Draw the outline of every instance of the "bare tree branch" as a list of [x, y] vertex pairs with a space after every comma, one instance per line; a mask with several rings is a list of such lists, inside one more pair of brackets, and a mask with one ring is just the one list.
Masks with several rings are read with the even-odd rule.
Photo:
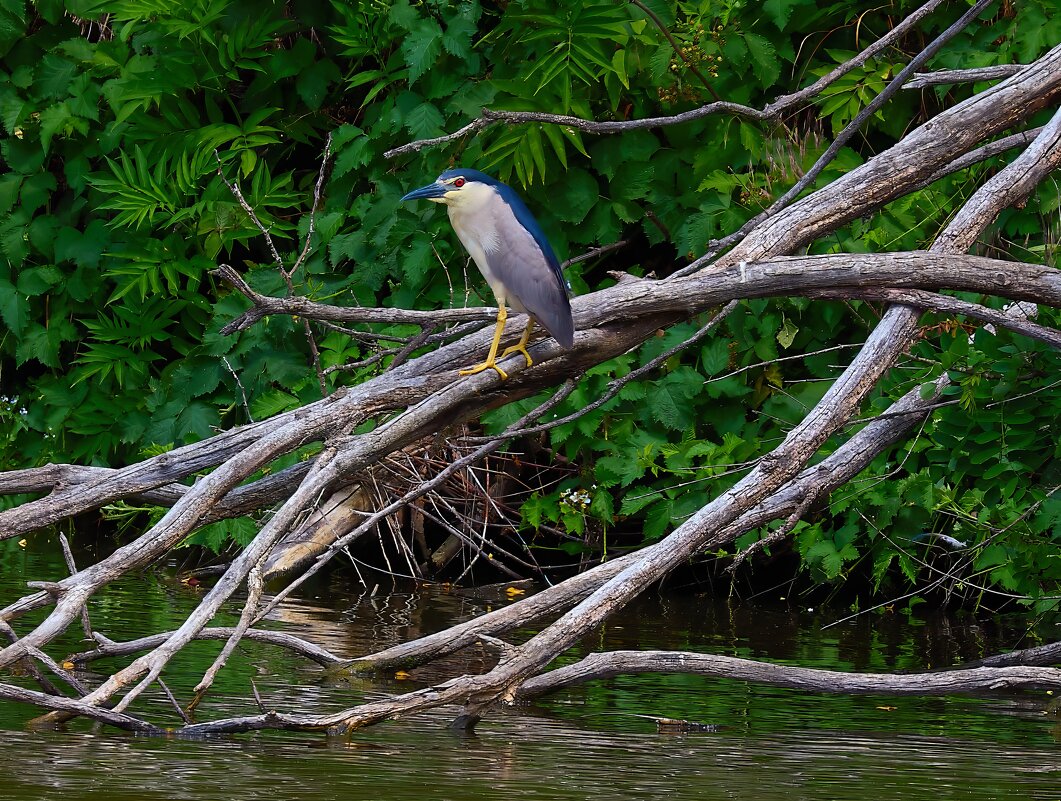
[[[244, 639], [285, 648], [326, 667], [340, 664], [346, 662], [342, 658], [306, 640], [285, 632], [259, 629], [249, 629], [243, 635]], [[104, 658], [125, 656], [152, 649], [165, 642], [173, 632], [164, 632], [120, 643], [108, 640], [97, 635], [100, 645], [92, 650], [69, 655], [66, 661], [82, 664]], [[229, 640], [238, 630], [234, 627], [210, 627], [202, 630], [196, 634], [195, 640]]]
[[914, 290], [903, 290], [883, 288], [868, 288], [852, 291], [823, 289], [811, 293], [811, 297], [858, 299], [901, 304], [917, 308], [958, 314], [987, 323], [1008, 328], [1013, 331], [1044, 342], [1056, 348], [1061, 348], [1061, 331], [973, 303], [937, 293]]
[[1015, 64], [1013, 65], [1002, 65], [980, 68], [953, 70], [946, 70], [929, 73], [918, 73], [905, 85], [905, 89], [919, 89], [931, 86], [1005, 79], [1014, 75], [1025, 69], [1026, 65]]
[[1005, 689], [1052, 689], [1061, 686], [1061, 669], [1034, 667], [985, 667], [905, 674], [853, 673], [775, 664], [754, 660], [684, 651], [612, 651], [592, 654], [576, 663], [550, 671], [530, 679], [521, 686], [517, 694], [519, 699], [529, 699], [590, 681], [627, 674], [654, 673], [695, 675], [746, 681], [804, 691], [856, 695], [898, 695], [929, 696], [994, 692]]

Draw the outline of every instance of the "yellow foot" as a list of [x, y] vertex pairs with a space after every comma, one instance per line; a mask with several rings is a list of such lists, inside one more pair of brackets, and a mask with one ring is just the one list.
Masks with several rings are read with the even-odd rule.
[[499, 358], [503, 359], [508, 356], [515, 353], [520, 353], [525, 357], [527, 367], [533, 366], [533, 361], [529, 353], [526, 348], [525, 344], [518, 344], [507, 348], [500, 354]]
[[464, 376], [476, 374], [488, 369], [492, 368], [496, 370], [502, 380], [507, 380], [508, 376], [493, 360], [489, 360], [472, 367], [465, 369], [459, 371], [459, 375]]

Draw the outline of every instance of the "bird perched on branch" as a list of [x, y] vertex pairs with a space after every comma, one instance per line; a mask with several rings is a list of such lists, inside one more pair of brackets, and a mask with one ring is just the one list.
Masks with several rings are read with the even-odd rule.
[[[401, 201], [425, 198], [447, 206], [451, 223], [459, 238], [491, 287], [498, 305], [497, 323], [488, 356], [484, 362], [460, 371], [460, 375], [471, 375], [493, 367], [503, 380], [508, 376], [496, 361], [515, 353], [523, 354], [528, 367], [533, 364], [527, 345], [536, 319], [565, 349], [572, 346], [574, 329], [566, 283], [558, 261], [541, 228], [521, 198], [508, 186], [477, 170], [453, 169], [442, 173], [435, 182], [406, 194]], [[530, 316], [520, 341], [496, 355], [507, 317], [506, 304]]]

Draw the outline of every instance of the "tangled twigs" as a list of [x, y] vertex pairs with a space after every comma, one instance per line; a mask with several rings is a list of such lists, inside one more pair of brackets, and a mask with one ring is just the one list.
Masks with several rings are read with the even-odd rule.
[[577, 384], [575, 380], [569, 378], [552, 397], [521, 418], [507, 430], [472, 452], [453, 462], [430, 480], [420, 484], [401, 497], [369, 516], [353, 530], [330, 545], [305, 572], [287, 587], [272, 598], [269, 604], [260, 612], [258, 619], [262, 618], [300, 585], [318, 572], [333, 556], [382, 520], [443, 484], [452, 475], [478, 462], [498, 449], [514, 435], [526, 423], [538, 419], [569, 396]]
[[248, 328], [267, 316], [273, 314], [295, 315], [317, 320], [348, 323], [412, 324], [427, 327], [448, 323], [475, 320], [491, 320], [496, 318], [497, 310], [488, 308], [464, 308], [427, 311], [388, 308], [341, 307], [318, 303], [303, 297], [280, 298], [262, 295], [251, 288], [237, 271], [227, 264], [222, 264], [214, 272], [251, 301], [252, 307], [221, 329], [222, 335], [229, 335]]

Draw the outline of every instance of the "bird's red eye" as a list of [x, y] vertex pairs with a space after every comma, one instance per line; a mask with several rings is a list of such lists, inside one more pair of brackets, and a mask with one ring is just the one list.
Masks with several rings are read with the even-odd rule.
[[454, 186], [459, 189], [465, 185], [466, 181], [463, 177], [459, 177], [454, 180]]

